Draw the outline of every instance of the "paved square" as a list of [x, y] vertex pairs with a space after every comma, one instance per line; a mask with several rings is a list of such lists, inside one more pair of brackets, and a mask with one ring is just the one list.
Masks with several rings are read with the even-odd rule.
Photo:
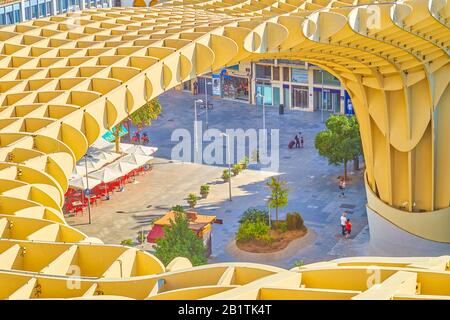
[[[72, 224], [78, 224], [77, 228], [92, 236], [96, 236], [108, 243], [120, 243], [122, 239], [135, 238], [140, 229], [148, 230], [155, 216], [164, 214], [172, 205], [187, 204], [185, 199], [189, 192], [199, 193], [200, 185], [207, 183], [211, 185], [209, 198], [199, 201], [197, 208], [200, 213], [217, 215], [225, 223], [213, 226], [213, 255], [209, 262], [234, 261], [242, 260], [227, 251], [237, 229], [239, 217], [247, 207], [264, 207], [264, 199], [270, 194], [265, 184], [268, 177], [278, 173], [287, 182], [290, 190], [288, 206], [281, 210], [280, 219], [289, 211], [301, 212], [307, 226], [315, 236], [313, 242], [302, 249], [291, 252], [289, 257], [274, 257], [264, 263], [290, 268], [298, 259], [307, 263], [341, 257], [367, 254], [369, 236], [365, 209], [366, 199], [363, 181], [363, 171], [353, 173], [351, 163], [349, 169], [351, 179], [348, 183], [345, 199], [339, 196], [337, 177], [342, 174], [342, 167], [329, 166], [327, 160], [320, 157], [314, 147], [314, 138], [317, 132], [324, 128], [319, 112], [312, 113], [287, 110], [284, 115], [278, 115], [278, 108], [266, 107], [266, 128], [280, 130], [280, 172], [263, 171], [254, 165], [232, 180], [233, 201], [228, 201], [228, 185], [223, 183], [220, 177], [224, 167], [189, 163], [170, 162], [171, 151], [176, 142], [171, 142], [171, 133], [178, 128], [186, 128], [193, 134], [194, 100], [202, 97], [171, 90], [159, 98], [164, 111], [151, 127], [143, 129], [150, 135], [150, 145], [158, 147], [153, 170], [145, 176], [136, 178], [138, 183], [127, 185], [125, 192], [114, 194], [112, 199], [92, 209], [93, 225], [79, 225], [87, 220], [86, 216], [67, 219]], [[209, 127], [221, 130], [243, 128], [262, 128], [262, 108], [232, 101], [213, 99], [214, 109], [208, 112]], [[349, 210], [354, 225], [352, 239], [342, 239], [340, 234], [339, 217], [343, 210]], [[287, 145], [300, 130], [305, 138], [305, 148], [289, 150]], [[198, 118], [205, 125], [205, 109], [198, 109]]]

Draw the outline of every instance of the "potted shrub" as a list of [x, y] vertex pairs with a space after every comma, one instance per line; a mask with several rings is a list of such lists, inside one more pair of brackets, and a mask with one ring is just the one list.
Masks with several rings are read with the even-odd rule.
[[286, 215], [287, 229], [290, 230], [301, 230], [305, 228], [304, 223], [304, 221], [299, 212], [291, 212]]
[[264, 221], [268, 226], [269, 224], [269, 215], [268, 211], [264, 209], [252, 208], [247, 208], [249, 209], [245, 210], [239, 221], [239, 223], [243, 223], [247, 221], [254, 222], [258, 220]]
[[201, 185], [200, 189], [200, 193], [202, 197], [203, 198], [207, 198], [207, 197], [209, 193], [210, 186], [208, 185]]
[[223, 171], [222, 178], [224, 181], [224, 182], [228, 182], [231, 177], [230, 171], [228, 169], [224, 169]]
[[249, 160], [249, 159], [246, 155], [241, 162], [240, 165], [241, 163], [242, 170], [244, 170], [248, 168]]
[[187, 201], [190, 207], [193, 208], [196, 206], [198, 198], [196, 194], [190, 193], [187, 198]]
[[239, 174], [242, 169], [241, 165], [239, 164], [234, 164], [232, 168], [233, 175], [236, 176]]

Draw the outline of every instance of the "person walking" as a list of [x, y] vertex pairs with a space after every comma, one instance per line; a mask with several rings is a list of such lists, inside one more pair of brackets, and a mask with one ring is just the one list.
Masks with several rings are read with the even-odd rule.
[[295, 135], [295, 139], [294, 137], [295, 141], [295, 148], [299, 148], [300, 146], [300, 140], [298, 136], [299, 135]]
[[352, 224], [350, 220], [351, 219], [347, 219], [346, 224], [346, 238], [349, 238], [352, 230]]
[[198, 93], [198, 82], [196, 81], [194, 81], [193, 86], [193, 91], [194, 95], [197, 95]]
[[341, 194], [340, 196], [342, 197], [346, 197], [345, 196], [346, 183], [344, 178], [341, 178], [339, 182], [339, 187]]
[[300, 147], [303, 148], [304, 146], [304, 139], [302, 135], [300, 138]]
[[342, 235], [343, 236], [345, 237], [346, 236], [346, 232], [347, 216], [347, 212], [344, 211], [340, 218], [340, 222]]

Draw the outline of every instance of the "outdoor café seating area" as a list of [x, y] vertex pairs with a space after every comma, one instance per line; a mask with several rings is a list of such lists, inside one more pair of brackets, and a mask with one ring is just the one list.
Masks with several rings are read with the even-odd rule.
[[88, 151], [85, 157], [79, 160], [69, 180], [69, 187], [65, 195], [65, 202], [63, 208], [64, 214], [71, 216], [76, 215], [81, 215], [87, 211], [88, 205], [93, 206], [100, 205], [102, 201], [108, 201], [114, 192], [120, 192], [125, 191], [126, 184], [134, 182], [136, 176], [143, 175], [151, 169], [152, 154], [157, 151], [157, 148], [139, 145], [126, 144], [120, 143], [121, 153], [114, 153], [114, 144], [100, 142], [93, 145]]

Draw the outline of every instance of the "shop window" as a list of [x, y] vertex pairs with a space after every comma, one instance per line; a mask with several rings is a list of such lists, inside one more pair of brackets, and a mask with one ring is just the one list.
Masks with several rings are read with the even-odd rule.
[[38, 18], [39, 12], [38, 4], [37, 0], [31, 0], [31, 18], [33, 19]]
[[272, 77], [271, 66], [261, 65], [256, 65], [256, 78], [259, 79], [266, 79], [270, 80]]
[[336, 86], [340, 86], [340, 81], [335, 77], [329, 73], [323, 70], [314, 70], [314, 84], [322, 84], [322, 72], [323, 74], [323, 84], [326, 85]]
[[14, 15], [15, 23], [21, 22], [21, 13], [20, 4], [16, 3], [13, 8], [14, 8]]
[[41, 17], [45, 17], [47, 13], [46, 4], [45, 2], [41, 0], [39, 3], [39, 16]]
[[68, 0], [59, 0], [61, 1], [61, 5], [62, 11], [63, 13], [67, 12], [68, 8]]
[[6, 21], [5, 16], [5, 11], [4, 7], [1, 7], [0, 10], [0, 24], [3, 25], [4, 25]]
[[30, 1], [28, 0], [24, 2], [25, 18], [26, 20], [30, 20], [31, 18], [31, 12]]
[[279, 81], [280, 79], [280, 69], [279, 67], [275, 67], [274, 65], [273, 70], [273, 80], [275, 81]]
[[289, 67], [283, 67], [283, 81], [288, 82], [290, 81], [290, 72]]
[[6, 19], [6, 24], [13, 24], [14, 22], [13, 6], [11, 5], [5, 7]]
[[308, 73], [306, 69], [294, 68], [292, 68], [291, 71], [291, 81], [297, 83], [303, 83], [307, 84], [308, 82]]
[[248, 101], [249, 96], [248, 85], [248, 79], [244, 78], [229, 76], [225, 76], [223, 79], [223, 97], [231, 99], [243, 100]]
[[48, 0], [46, 5], [47, 9], [47, 15], [51, 15], [53, 11], [53, 4], [51, 0], [49, 2]]
[[300, 60], [289, 60], [283, 59], [279, 59], [277, 60], [279, 64], [297, 65], [305, 66], [305, 62]]

